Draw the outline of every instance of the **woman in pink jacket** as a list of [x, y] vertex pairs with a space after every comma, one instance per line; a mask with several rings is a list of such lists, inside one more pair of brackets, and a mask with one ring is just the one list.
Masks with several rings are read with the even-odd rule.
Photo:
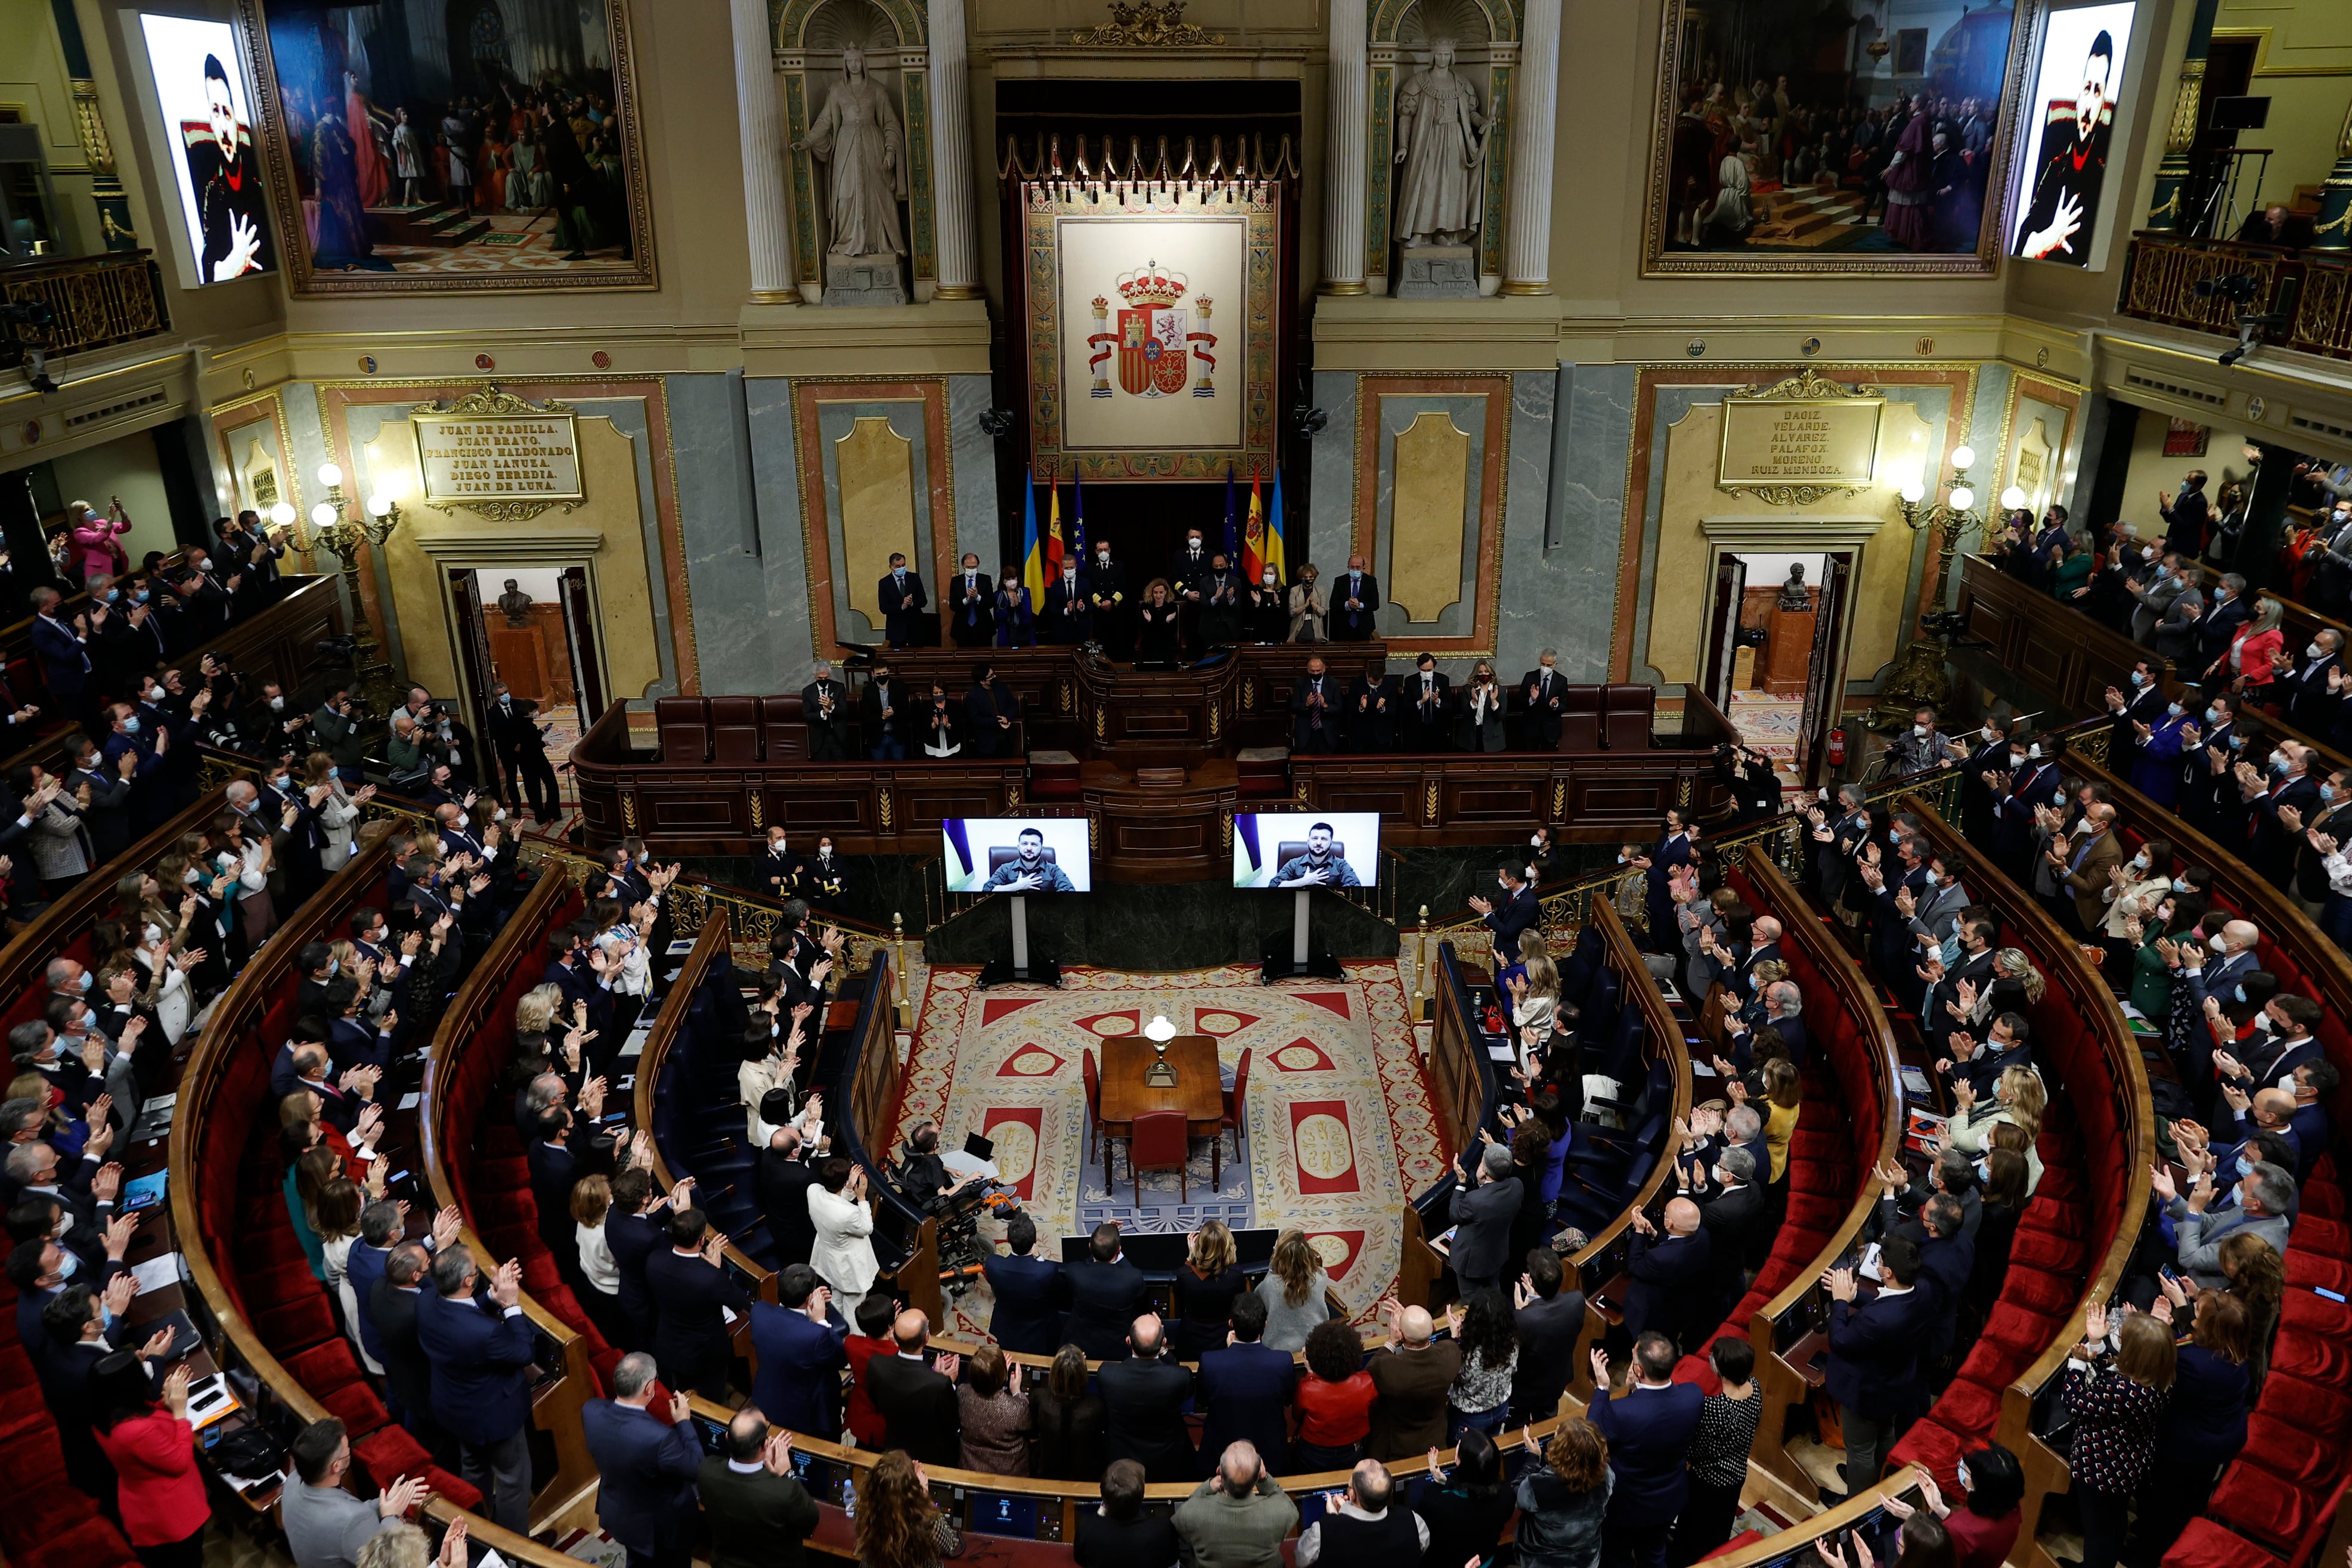
[[68, 508], [68, 524], [83, 579], [128, 569], [127, 555], [116, 540], [133, 527], [130, 521], [120, 514], [119, 503], [110, 515], [100, 515], [85, 501], [76, 500]]

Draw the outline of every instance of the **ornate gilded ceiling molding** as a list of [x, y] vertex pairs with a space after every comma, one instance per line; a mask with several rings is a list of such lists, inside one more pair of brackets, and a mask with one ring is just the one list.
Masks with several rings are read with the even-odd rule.
[[1157, 48], [1223, 47], [1227, 41], [1223, 35], [1181, 20], [1188, 0], [1110, 0], [1111, 22], [1093, 27], [1074, 30], [1072, 43], [1081, 47]]

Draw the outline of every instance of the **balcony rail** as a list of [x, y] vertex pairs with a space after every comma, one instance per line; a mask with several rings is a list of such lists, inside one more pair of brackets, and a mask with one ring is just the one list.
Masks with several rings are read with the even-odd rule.
[[[39, 345], [50, 356], [62, 356], [120, 344], [168, 331], [170, 325], [163, 297], [162, 279], [150, 251], [142, 250], [39, 261], [0, 268], [0, 299], [10, 304], [44, 304], [54, 315]], [[18, 328], [20, 342], [36, 336], [30, 329]]]
[[[2263, 328], [2262, 342], [2327, 357], [2352, 358], [2352, 257], [2231, 242], [2183, 238], [2161, 233], [2142, 232], [2132, 238], [2117, 307], [2118, 314], [2234, 338], [2240, 312], [2274, 313], [2291, 283], [2295, 286], [2291, 315], [2284, 324]], [[2248, 278], [2254, 287], [2250, 297], [2199, 296], [2196, 285], [2235, 275]]]

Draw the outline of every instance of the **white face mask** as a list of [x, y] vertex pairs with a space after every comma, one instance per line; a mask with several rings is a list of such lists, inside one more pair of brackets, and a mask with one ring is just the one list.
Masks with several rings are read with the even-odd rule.
[[2227, 953], [2226, 938], [2221, 933], [2217, 932], [2210, 936], [2209, 942], [2210, 949], [2217, 953]]
[[162, 928], [152, 921], [143, 926], [143, 934], [145, 942], [151, 945], [161, 940], [163, 933]]
[[1912, 731], [1915, 737], [1925, 738], [1929, 732], [1929, 726], [1918, 724], [1915, 724]]

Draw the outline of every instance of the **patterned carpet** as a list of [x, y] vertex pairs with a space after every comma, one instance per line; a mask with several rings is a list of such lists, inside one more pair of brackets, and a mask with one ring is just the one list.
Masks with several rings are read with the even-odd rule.
[[[994, 1141], [998, 1168], [1048, 1236], [1073, 1235], [1109, 1217], [1134, 1230], [1190, 1231], [1206, 1218], [1307, 1229], [1341, 1295], [1359, 1317], [1368, 1315], [1394, 1283], [1402, 1198], [1437, 1181], [1444, 1164], [1401, 979], [1393, 963], [1349, 963], [1344, 981], [1269, 989], [1242, 967], [1144, 975], [1085, 968], [1066, 969], [1060, 993], [1011, 986], [979, 994], [972, 968], [933, 969], [907, 1071], [898, 1137], [923, 1118], [939, 1121], [951, 1147], [974, 1131]], [[1228, 1086], [1244, 1050], [1253, 1053], [1241, 1161], [1227, 1142], [1223, 1187], [1211, 1192], [1209, 1144], [1195, 1145], [1189, 1203], [1181, 1203], [1173, 1172], [1147, 1174], [1136, 1206], [1123, 1157], [1115, 1185], [1087, 1159], [1081, 1053], [1104, 1039], [1134, 1034], [1155, 1014], [1166, 1014], [1181, 1032], [1214, 1036]], [[984, 1286], [959, 1304], [960, 1328], [980, 1332], [991, 1311]]]
[[1803, 698], [1772, 698], [1755, 693], [1734, 692], [1726, 715], [1741, 736], [1743, 742], [1769, 757], [1782, 779], [1784, 792], [1795, 786], [1798, 745], [1804, 705]]

